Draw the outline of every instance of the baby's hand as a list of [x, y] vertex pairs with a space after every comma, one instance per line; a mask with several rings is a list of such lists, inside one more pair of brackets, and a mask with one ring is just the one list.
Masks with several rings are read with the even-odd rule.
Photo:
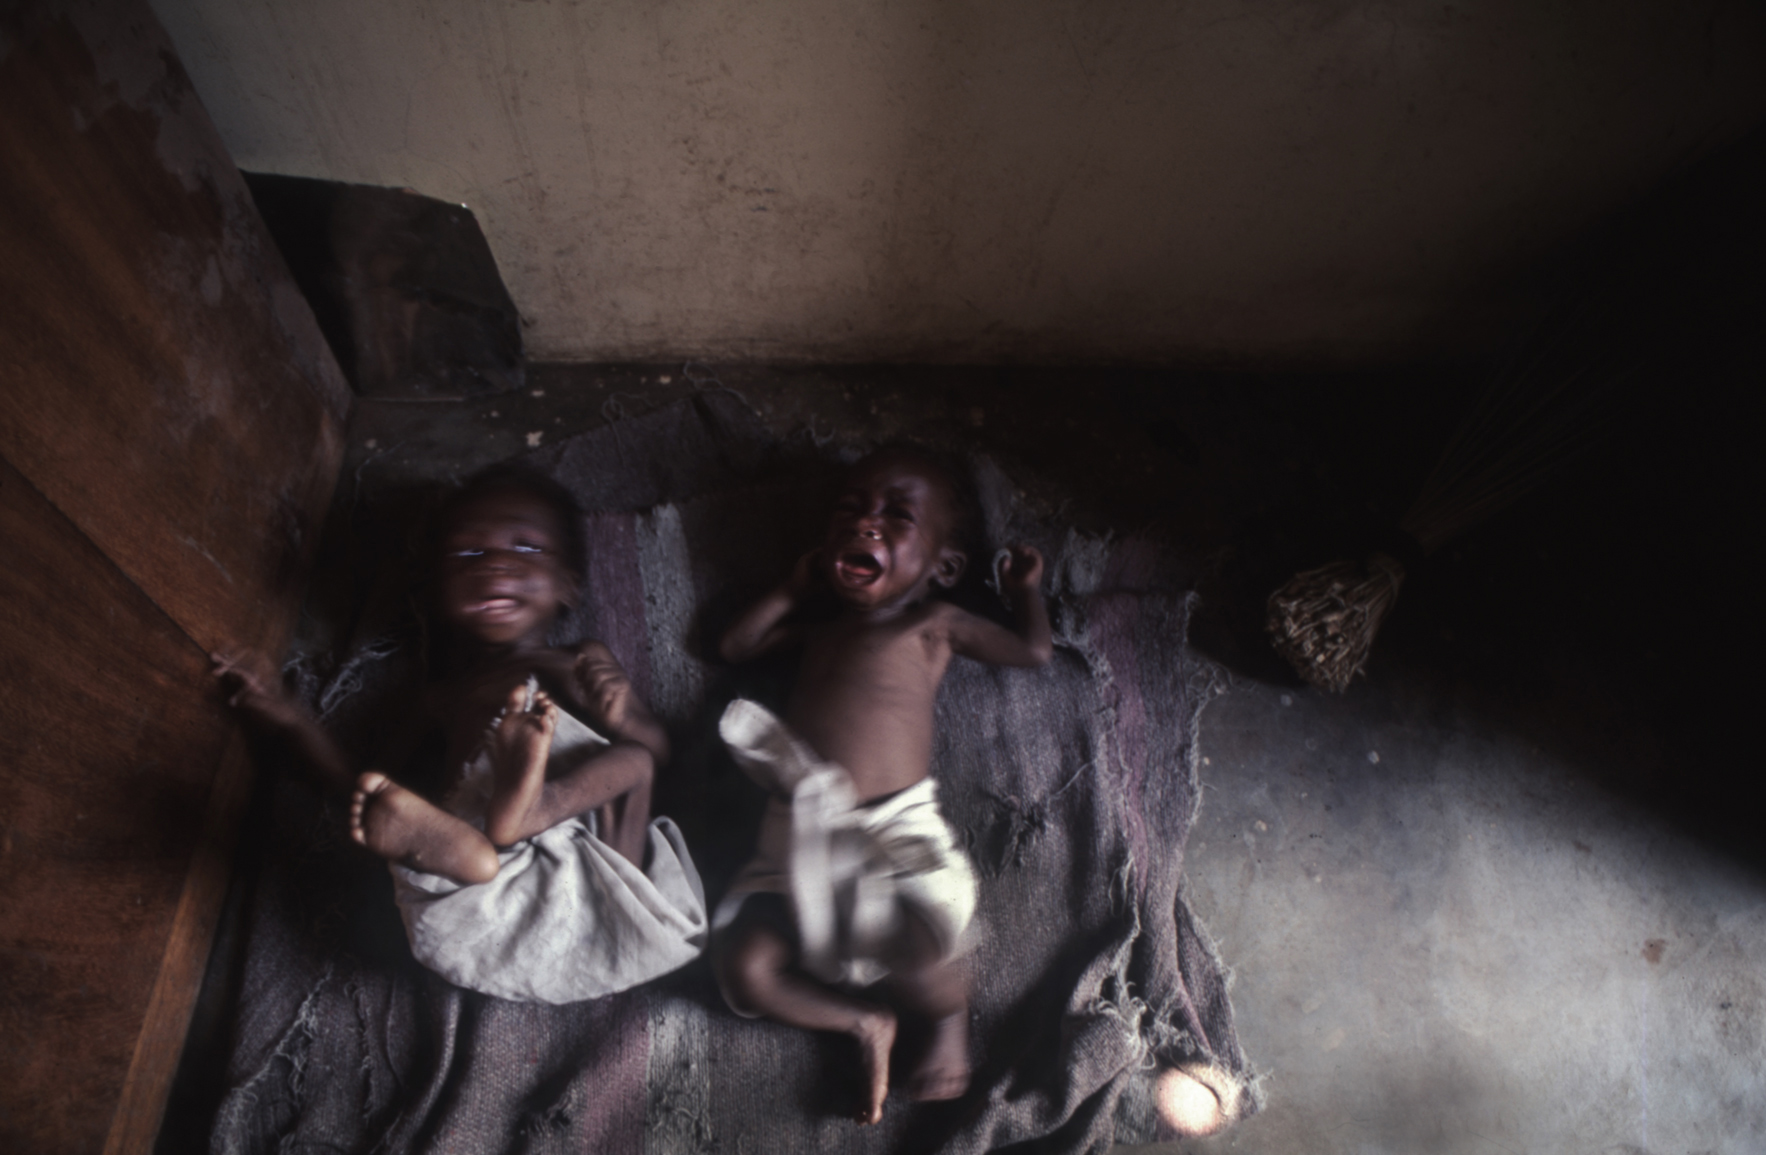
[[306, 709], [283, 689], [279, 673], [261, 653], [249, 652], [231, 656], [217, 652], [209, 654], [215, 668], [211, 671], [229, 693], [227, 703], [258, 724], [271, 728], [288, 728], [304, 724], [310, 720]]
[[607, 653], [590, 650], [579, 655], [577, 662], [577, 674], [586, 701], [608, 729], [617, 732], [625, 726], [632, 694], [632, 686], [626, 674]]
[[1026, 545], [1015, 545], [1008, 548], [1009, 556], [1000, 572], [1001, 591], [1009, 595], [1039, 590], [1044, 564], [1043, 557], [1036, 548]]
[[810, 592], [816, 585], [820, 576], [823, 551], [820, 546], [803, 554], [796, 562], [786, 584], [787, 589], [793, 597], [800, 598]]

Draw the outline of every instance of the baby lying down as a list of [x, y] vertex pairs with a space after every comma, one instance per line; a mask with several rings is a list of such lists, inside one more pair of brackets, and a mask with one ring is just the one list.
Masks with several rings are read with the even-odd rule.
[[569, 652], [545, 644], [554, 619], [575, 601], [583, 570], [579, 509], [566, 490], [542, 475], [505, 467], [476, 475], [444, 508], [437, 545], [435, 611], [446, 648], [441, 676], [425, 687], [416, 715], [395, 729], [384, 768], [402, 769], [425, 737], [440, 731], [446, 748], [443, 788], [433, 801], [407, 788], [379, 768], [358, 773], [308, 711], [284, 692], [267, 663], [216, 656], [217, 674], [235, 688], [230, 702], [265, 728], [285, 736], [326, 787], [351, 793], [351, 837], [392, 863], [396, 895], [414, 955], [426, 966], [458, 985], [507, 999], [561, 1004], [621, 991], [678, 968], [701, 953], [707, 930], [702, 885], [676, 825], [649, 815], [653, 774], [669, 755], [668, 739], [607, 647], [592, 640]]
[[[1012, 630], [930, 596], [934, 588], [955, 585], [967, 560], [956, 546], [958, 506], [945, 472], [915, 455], [886, 451], [854, 466], [841, 491], [822, 547], [802, 557], [789, 581], [748, 610], [724, 635], [723, 656], [738, 662], [783, 646], [801, 646], [801, 665], [784, 722], [750, 702], [736, 701], [725, 715], [721, 729], [738, 762], [772, 794], [757, 857], [739, 876], [716, 914], [718, 978], [733, 1009], [810, 1029], [848, 1033], [858, 1044], [868, 1091], [859, 1119], [881, 1120], [897, 1023], [890, 1003], [931, 1021], [933, 1042], [925, 1059], [906, 1079], [908, 1094], [921, 1101], [957, 1098], [969, 1084], [968, 981], [962, 950], [977, 896], [974, 873], [939, 811], [934, 780], [929, 776], [936, 691], [953, 656], [1018, 667], [1042, 665], [1051, 655], [1050, 630], [1039, 587], [1043, 559], [1033, 548], [1016, 549], [1003, 580], [1018, 618]], [[808, 624], [796, 612], [818, 587], [832, 592], [841, 610], [831, 622]]]
[[[956, 583], [966, 565], [959, 532], [964, 510], [949, 472], [917, 453], [892, 449], [855, 464], [841, 485], [822, 545], [801, 558], [788, 580], [754, 604], [728, 629], [720, 646], [725, 659], [739, 662], [776, 649], [796, 648], [802, 656], [783, 720], [750, 701], [733, 702], [721, 721], [721, 734], [738, 763], [771, 794], [754, 860], [740, 873], [714, 916], [713, 966], [731, 1009], [813, 1030], [844, 1033], [856, 1041], [867, 1090], [857, 1118], [877, 1123], [887, 1097], [898, 1010], [930, 1021], [932, 1043], [901, 1081], [910, 1099], [941, 1100], [962, 1097], [970, 1080], [968, 930], [978, 899], [975, 874], [941, 813], [931, 768], [937, 690], [955, 657], [1004, 666], [1037, 667], [1052, 658], [1051, 631], [1040, 587], [1044, 559], [1033, 547], [1011, 548], [998, 578], [1014, 619], [1008, 628], [933, 596]], [[1167, 1068], [1153, 1089], [1160, 1116], [1179, 1135], [1215, 1130], [1225, 1119], [1217, 1095], [1189, 1072]], [[837, 607], [829, 618], [808, 611], [818, 598]]]

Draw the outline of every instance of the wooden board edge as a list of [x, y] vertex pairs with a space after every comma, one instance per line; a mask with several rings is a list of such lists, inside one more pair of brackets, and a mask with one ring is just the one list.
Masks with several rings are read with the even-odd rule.
[[229, 882], [240, 825], [255, 774], [243, 728], [237, 728], [223, 756], [205, 810], [200, 838], [193, 854], [171, 930], [104, 1148], [104, 1155], [150, 1155], [154, 1147], [200, 989]]

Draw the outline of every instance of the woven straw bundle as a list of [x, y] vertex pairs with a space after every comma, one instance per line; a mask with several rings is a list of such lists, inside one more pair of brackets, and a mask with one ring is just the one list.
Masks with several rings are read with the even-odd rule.
[[[1594, 443], [1614, 423], [1613, 388], [1636, 371], [1636, 364], [1614, 360], [1610, 351], [1613, 318], [1585, 299], [1551, 318], [1495, 376], [1466, 415], [1397, 528], [1426, 556], [1509, 505], [1566, 462]], [[1364, 562], [1338, 561], [1299, 573], [1268, 597], [1266, 628], [1275, 649], [1310, 685], [1341, 694], [1365, 668], [1377, 630], [1394, 605], [1406, 572], [1391, 554], [1376, 553]], [[1608, 346], [1604, 360], [1589, 353]]]
[[1313, 685], [1340, 694], [1365, 667], [1374, 637], [1397, 597], [1405, 575], [1402, 565], [1388, 554], [1375, 553], [1363, 565], [1343, 560], [1300, 573], [1269, 596], [1267, 628], [1276, 651]]

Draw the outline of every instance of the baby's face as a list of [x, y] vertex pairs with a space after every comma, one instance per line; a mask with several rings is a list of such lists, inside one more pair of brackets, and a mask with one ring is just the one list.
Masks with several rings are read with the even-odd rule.
[[574, 584], [561, 553], [563, 532], [551, 507], [535, 497], [515, 491], [489, 494], [461, 508], [442, 537], [440, 609], [445, 620], [483, 643], [542, 642], [561, 605], [568, 600]]
[[849, 475], [835, 505], [822, 558], [825, 574], [838, 596], [854, 608], [870, 609], [910, 603], [924, 597], [931, 583], [952, 584], [962, 569], [963, 554], [946, 546], [951, 522], [951, 501], [945, 482], [924, 464], [911, 459], [882, 457], [861, 463]]

